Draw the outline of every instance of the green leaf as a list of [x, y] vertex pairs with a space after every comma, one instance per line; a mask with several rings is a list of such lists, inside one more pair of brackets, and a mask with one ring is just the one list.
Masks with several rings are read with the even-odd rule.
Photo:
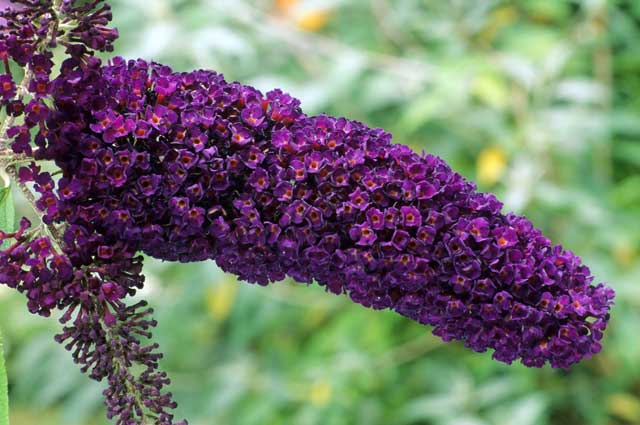
[[0, 425], [9, 425], [9, 413], [8, 390], [8, 384], [4, 359], [2, 343], [2, 335], [0, 332]]
[[8, 179], [4, 179], [3, 185], [0, 189], [0, 231], [11, 232], [15, 229], [15, 209], [11, 189], [10, 183]]

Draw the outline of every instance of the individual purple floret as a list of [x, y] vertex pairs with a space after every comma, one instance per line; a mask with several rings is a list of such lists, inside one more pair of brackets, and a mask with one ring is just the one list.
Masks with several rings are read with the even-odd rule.
[[74, 241], [75, 235], [95, 234], [164, 260], [191, 261], [214, 259], [221, 268], [249, 282], [265, 285], [289, 277], [304, 283], [316, 282], [335, 294], [347, 293], [356, 303], [377, 309], [390, 308], [417, 321], [434, 326], [434, 333], [446, 341], [461, 340], [474, 351], [494, 350], [493, 358], [508, 363], [518, 359], [528, 366], [540, 367], [548, 361], [553, 367], [566, 367], [601, 350], [600, 343], [615, 293], [603, 284], [592, 286], [590, 270], [572, 253], [552, 244], [526, 218], [500, 212], [503, 205], [491, 194], [477, 193], [475, 186], [451, 170], [443, 160], [432, 155], [417, 154], [405, 145], [391, 144], [391, 134], [342, 118], [304, 116], [297, 100], [277, 89], [264, 95], [252, 87], [226, 82], [220, 74], [208, 71], [173, 73], [167, 66], [117, 58], [108, 66], [68, 59], [53, 86], [55, 109], [47, 121], [48, 136], [36, 139], [38, 159], [53, 159], [64, 172], [57, 191], [64, 194], [45, 219], [70, 224], [64, 237]]

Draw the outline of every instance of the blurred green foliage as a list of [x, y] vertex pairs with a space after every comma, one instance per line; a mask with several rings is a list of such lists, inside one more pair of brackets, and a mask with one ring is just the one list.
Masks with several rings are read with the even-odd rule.
[[[599, 280], [607, 280], [619, 294], [601, 354], [566, 371], [506, 366], [464, 349], [460, 343], [443, 344], [423, 327], [389, 312], [369, 311], [319, 289], [285, 282], [262, 288], [238, 283], [209, 263], [182, 265], [147, 261], [148, 288], [142, 293], [156, 306], [159, 326], [155, 334], [166, 354], [163, 364], [173, 379], [180, 417], [187, 416], [193, 424], [404, 425], [567, 425], [640, 424], [640, 224], [640, 1], [567, 0], [453, 0], [444, 2], [423, 0], [113, 0], [115, 21], [122, 34], [116, 52], [127, 57], [144, 57], [172, 65], [175, 69], [210, 68], [265, 90], [279, 86], [302, 99], [305, 112], [348, 116], [391, 131], [396, 141], [443, 156], [455, 169], [505, 201], [505, 209], [528, 215], [553, 240], [580, 254]], [[0, 326], [4, 331], [11, 385], [12, 425], [102, 425], [101, 386], [80, 375], [63, 349], [52, 341], [57, 323], [28, 315], [22, 297], [4, 291], [0, 293]]]

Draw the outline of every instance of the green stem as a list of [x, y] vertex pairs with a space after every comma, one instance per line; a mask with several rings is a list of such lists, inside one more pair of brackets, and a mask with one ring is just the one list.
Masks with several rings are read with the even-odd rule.
[[9, 410], [8, 387], [8, 382], [6, 373], [6, 369], [4, 360], [2, 340], [2, 334], [0, 331], [0, 425], [9, 425]]

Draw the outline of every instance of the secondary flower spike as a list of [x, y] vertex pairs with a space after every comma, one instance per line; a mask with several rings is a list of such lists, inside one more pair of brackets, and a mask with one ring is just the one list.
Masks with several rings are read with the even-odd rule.
[[[39, 141], [47, 135], [46, 124], [52, 112], [50, 99], [54, 85], [51, 80], [54, 67], [52, 48], [60, 45], [81, 69], [95, 63], [94, 50], [110, 51], [118, 32], [106, 26], [111, 18], [110, 8], [101, 0], [14, 0], [10, 8], [0, 8], [0, 66], [4, 72], [0, 77], [0, 105], [5, 112], [0, 131], [0, 165], [14, 180], [31, 185], [17, 184], [41, 220], [34, 226], [24, 217], [16, 231], [0, 231], [0, 282], [25, 294], [30, 312], [48, 317], [54, 309], [63, 311], [60, 321], [66, 325], [56, 339], [70, 351], [74, 360], [91, 378], [109, 382], [104, 394], [108, 417], [117, 425], [186, 425], [186, 421], [175, 422], [171, 411], [177, 407], [168, 389], [169, 379], [159, 368], [159, 345], [147, 342], [156, 323], [151, 317], [152, 311], [143, 301], [129, 306], [121, 300], [143, 286], [142, 256], [137, 255], [137, 247], [82, 228], [53, 225], [50, 218], [58, 214], [59, 199], [67, 199], [73, 192], [73, 186], [56, 189], [60, 185], [49, 172], [43, 172], [35, 162], [17, 171], [17, 165], [34, 156], [32, 137]], [[9, 140], [13, 153], [5, 149]], [[40, 195], [36, 202], [32, 190]]]
[[54, 84], [55, 110], [48, 119], [48, 137], [36, 139], [38, 159], [53, 159], [64, 172], [57, 191], [61, 195], [57, 205], [49, 209], [49, 220], [70, 223], [64, 240], [80, 245], [79, 236], [96, 233], [163, 260], [194, 261], [214, 259], [221, 268], [247, 281], [263, 285], [290, 277], [302, 283], [316, 282], [335, 294], [346, 293], [357, 303], [377, 309], [390, 308], [421, 323], [434, 326], [433, 332], [446, 341], [461, 340], [474, 351], [494, 350], [493, 358], [509, 363], [519, 358], [527, 366], [565, 367], [598, 352], [615, 292], [602, 284], [591, 285], [591, 272], [574, 254], [550, 243], [525, 217], [501, 213], [502, 204], [491, 194], [478, 193], [475, 187], [435, 156], [415, 153], [405, 145], [391, 144], [391, 134], [344, 118], [303, 115], [297, 100], [277, 89], [264, 95], [252, 87], [226, 82], [220, 74], [208, 71], [175, 73], [165, 66], [116, 58], [107, 66], [68, 60]]

